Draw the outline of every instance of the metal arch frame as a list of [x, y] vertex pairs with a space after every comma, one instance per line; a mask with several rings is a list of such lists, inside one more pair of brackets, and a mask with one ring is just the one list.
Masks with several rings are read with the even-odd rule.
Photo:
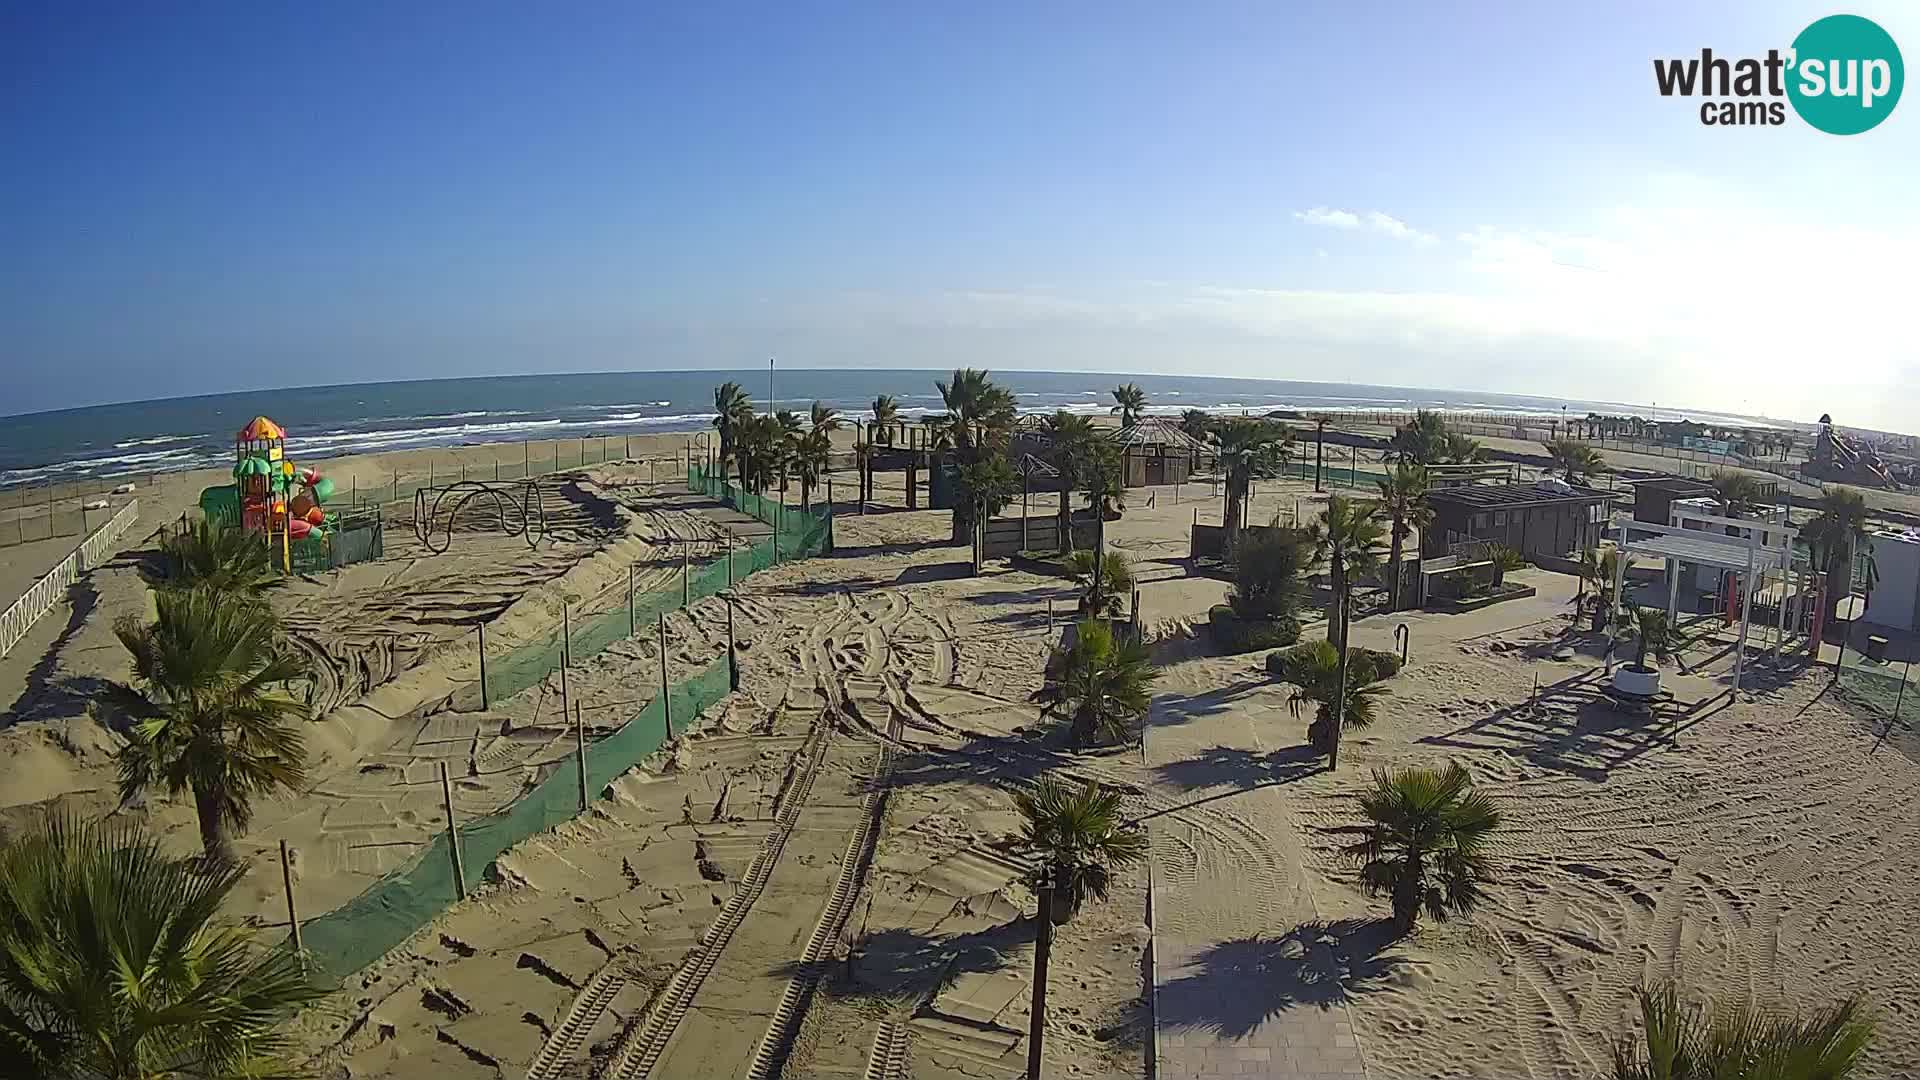
[[[516, 499], [509, 484], [487, 481], [462, 481], [440, 488], [423, 488], [416, 491], [413, 526], [416, 537], [432, 554], [444, 554], [451, 546], [454, 525], [462, 509], [475, 498], [485, 495], [492, 499], [502, 532], [521, 536], [532, 549], [548, 536], [549, 527], [538, 481], [530, 478], [517, 482], [522, 495]], [[441, 507], [448, 497], [459, 496], [448, 509], [441, 542], [435, 545], [433, 523], [439, 520]], [[431, 508], [427, 504], [427, 492], [435, 492]], [[510, 524], [509, 506], [513, 511]]]

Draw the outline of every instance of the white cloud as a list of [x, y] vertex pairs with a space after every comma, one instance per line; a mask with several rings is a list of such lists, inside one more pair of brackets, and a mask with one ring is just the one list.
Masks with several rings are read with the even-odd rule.
[[1360, 217], [1352, 212], [1321, 207], [1317, 207], [1304, 211], [1295, 211], [1293, 216], [1298, 221], [1311, 226], [1356, 229], [1361, 225]]
[[1424, 245], [1435, 243], [1438, 237], [1413, 227], [1403, 220], [1378, 210], [1371, 210], [1363, 213], [1321, 206], [1293, 213], [1294, 219], [1306, 225], [1351, 230], [1364, 229], [1398, 239]]

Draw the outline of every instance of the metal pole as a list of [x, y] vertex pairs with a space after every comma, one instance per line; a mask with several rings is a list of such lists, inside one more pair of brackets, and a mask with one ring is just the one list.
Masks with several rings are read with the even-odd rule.
[[467, 899], [467, 889], [459, 838], [452, 800], [450, 779], [445, 761], [439, 763], [439, 775], [443, 791], [443, 799], [447, 821], [447, 832], [453, 871], [459, 900]]
[[637, 631], [635, 605], [635, 566], [630, 563], [628, 568], [627, 595], [629, 614], [629, 637], [634, 636]]
[[1605, 670], [1610, 676], [1613, 672], [1615, 647], [1618, 634], [1617, 622], [1624, 581], [1624, 574], [1628, 560], [1626, 544], [1626, 527], [1624, 522], [1619, 526], [1616, 554], [1616, 569], [1609, 609], [1607, 630], [1608, 642], [1605, 663]]
[[587, 754], [584, 728], [583, 709], [579, 703], [575, 703], [574, 710], [575, 715], [577, 768], [579, 779], [579, 800], [581, 813], [585, 813], [589, 804], [587, 769]]
[[660, 682], [659, 686], [663, 720], [663, 738], [671, 738], [671, 707], [668, 686], [668, 666], [665, 635], [664, 612], [658, 615], [658, 642], [660, 662]]
[[1054, 631], [1054, 601], [1050, 596], [1046, 601], [1047, 629], [1050, 636]]
[[480, 677], [480, 686], [483, 712], [490, 709], [490, 703], [485, 635], [485, 621], [476, 624], [476, 629], [478, 636], [478, 642]]
[[1892, 714], [1872, 750], [1876, 751], [1889, 735], [1895, 723], [1899, 722], [1900, 707], [1903, 701], [1905, 688], [1911, 668], [1911, 658], [1905, 665], [1899, 690], [1896, 696], [1896, 703]]
[[1734, 689], [1740, 689], [1743, 675], [1746, 646], [1751, 619], [1755, 554], [1749, 537], [1747, 568], [1745, 574], [1741, 578], [1741, 622], [1738, 640], [1734, 673]]
[[682, 560], [682, 576], [683, 610], [690, 606], [690, 555], [683, 549]]
[[727, 530], [727, 551], [728, 583], [731, 588], [735, 583], [735, 550], [734, 535], [730, 527]]
[[279, 842], [279, 850], [283, 873], [283, 883], [294, 952], [298, 955], [303, 975], [307, 969], [307, 962], [304, 949], [301, 925], [297, 915], [290, 866], [290, 859], [288, 845], [282, 838]]
[[570, 619], [567, 605], [563, 603], [563, 635], [560, 654], [560, 678], [562, 702], [562, 717], [563, 723], [570, 707], [570, 700], [567, 671], [570, 649]]

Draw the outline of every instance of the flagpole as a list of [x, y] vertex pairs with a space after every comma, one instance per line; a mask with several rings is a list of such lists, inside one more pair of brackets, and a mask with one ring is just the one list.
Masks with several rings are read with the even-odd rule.
[[769, 382], [768, 413], [767, 415], [771, 417], [774, 413], [774, 403], [775, 399], [774, 392], [774, 380], [775, 358], [769, 357]]

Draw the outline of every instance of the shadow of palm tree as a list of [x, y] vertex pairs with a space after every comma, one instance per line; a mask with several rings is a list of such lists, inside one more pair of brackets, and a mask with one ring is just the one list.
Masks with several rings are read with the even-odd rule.
[[1308, 744], [1302, 744], [1267, 752], [1252, 751], [1233, 747], [1217, 746], [1194, 756], [1154, 767], [1159, 779], [1184, 790], [1197, 790], [1225, 786], [1246, 790], [1291, 782], [1316, 773], [1324, 767], [1324, 758]]
[[1343, 920], [1332, 922], [1309, 921], [1278, 937], [1255, 936], [1211, 944], [1179, 968], [1176, 977], [1162, 986], [1157, 995], [1158, 1022], [1166, 1028], [1200, 1030], [1228, 1038], [1242, 1038], [1287, 1010], [1304, 1006], [1323, 1010], [1338, 1006], [1361, 994], [1380, 989], [1406, 959], [1388, 951], [1397, 940], [1390, 922], [1382, 920]]
[[1264, 678], [1248, 678], [1232, 684], [1196, 694], [1170, 694], [1158, 695], [1153, 698], [1150, 715], [1153, 726], [1168, 726], [1188, 723], [1200, 718], [1226, 712], [1237, 700], [1275, 684]]

